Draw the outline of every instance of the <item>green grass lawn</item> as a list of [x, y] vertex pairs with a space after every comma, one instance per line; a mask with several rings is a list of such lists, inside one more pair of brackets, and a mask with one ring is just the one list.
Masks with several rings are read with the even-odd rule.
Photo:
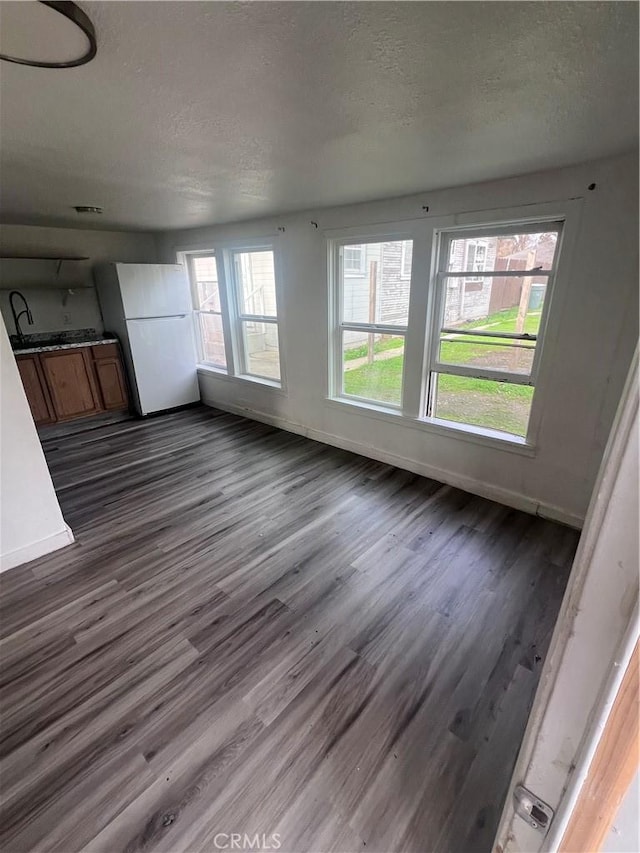
[[[494, 341], [485, 337], [465, 335], [453, 338], [443, 341], [441, 345], [440, 360], [447, 363], [467, 365], [477, 358], [485, 359], [493, 353], [499, 354], [503, 357], [510, 355], [519, 361], [528, 369], [527, 355], [533, 356], [533, 350], [504, 346], [505, 341], [499, 343], [499, 339]], [[459, 325], [461, 329], [478, 329], [482, 327], [482, 332], [515, 332], [518, 308], [514, 308], [499, 312], [484, 319]], [[538, 334], [541, 312], [537, 311], [528, 313], [525, 318], [524, 332], [530, 334]], [[532, 343], [525, 343], [524, 346], [531, 347]]]
[[[514, 307], [509, 309], [498, 312], [483, 319], [475, 320], [460, 324], [459, 328], [466, 329], [472, 329], [482, 327], [482, 331], [511, 332], [516, 332], [516, 323], [518, 312], [518, 308]], [[530, 311], [526, 314], [524, 332], [531, 334], [538, 334], [541, 314], [541, 310]]]
[[[436, 416], [445, 419], [501, 430], [521, 436], [525, 436], [533, 391], [532, 387], [502, 383], [488, 380], [446, 375], [439, 375]], [[344, 372], [344, 391], [348, 394], [384, 403], [400, 404], [403, 366], [403, 354], [375, 362], [371, 365], [366, 364]], [[504, 353], [505, 348], [478, 344], [474, 347], [473, 343], [446, 342], [443, 346], [443, 359], [468, 364], [479, 358], [485, 359], [492, 353]], [[515, 331], [516, 308], [495, 314], [483, 321], [465, 325], [470, 328], [476, 328], [480, 325], [489, 327], [486, 331]], [[377, 353], [403, 346], [403, 338], [378, 341], [373, 349]], [[532, 334], [538, 331], [540, 313], [536, 312], [528, 314], [524, 330]], [[367, 356], [367, 346], [363, 345], [345, 352], [345, 361]]]
[[[404, 347], [404, 337], [393, 337], [375, 342], [373, 348], [375, 354], [393, 349]], [[350, 348], [344, 352], [344, 361], [354, 360], [368, 355], [368, 344], [363, 344], [356, 347]]]
[[522, 386], [486, 380], [440, 374], [438, 381], [436, 416], [447, 420], [500, 430], [524, 437], [526, 433], [532, 397], [534, 389], [530, 386]]
[[365, 364], [353, 370], [345, 371], [343, 380], [344, 391], [348, 394], [382, 402], [400, 404], [403, 366], [403, 355], [376, 362], [371, 365]]

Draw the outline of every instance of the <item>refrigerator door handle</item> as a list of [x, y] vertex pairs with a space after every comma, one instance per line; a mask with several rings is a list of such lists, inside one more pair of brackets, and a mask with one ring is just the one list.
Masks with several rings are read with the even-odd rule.
[[126, 320], [141, 321], [151, 320], [174, 319], [178, 318], [182, 319], [189, 316], [186, 312], [181, 314], [165, 315], [160, 315], [140, 317], [127, 317]]

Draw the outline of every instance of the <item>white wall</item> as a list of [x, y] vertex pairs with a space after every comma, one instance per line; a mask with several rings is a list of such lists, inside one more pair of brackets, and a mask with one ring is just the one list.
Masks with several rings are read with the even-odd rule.
[[601, 853], [637, 853], [640, 849], [640, 773], [637, 772], [621, 804], [613, 824], [601, 848]]
[[[7, 328], [12, 335], [15, 330], [9, 306], [9, 291], [14, 288], [22, 291], [27, 299], [33, 315], [34, 325], [29, 327], [22, 317], [21, 324], [23, 332], [28, 333], [93, 328], [102, 331], [103, 325], [93, 280], [92, 267], [97, 263], [105, 261], [138, 262], [156, 262], [157, 258], [155, 237], [151, 234], [17, 225], [1, 225], [0, 230], [0, 255], [56, 256], [61, 255], [87, 257], [85, 262], [64, 262], [57, 273], [57, 262], [0, 260], [0, 308]], [[68, 286], [75, 290], [73, 294], [65, 294]]]
[[73, 535], [65, 523], [55, 492], [13, 355], [11, 351], [4, 323], [0, 319], [0, 366], [1, 374], [0, 397], [0, 572], [9, 569], [73, 542]]
[[[287, 394], [240, 380], [201, 374], [202, 397], [209, 403], [276, 422], [284, 427], [394, 463], [532, 511], [539, 511], [580, 525], [583, 519], [637, 337], [638, 324], [637, 189], [637, 154], [630, 155], [539, 174], [423, 194], [406, 198], [314, 211], [245, 223], [167, 233], [160, 237], [162, 260], [175, 263], [176, 249], [209, 248], [215, 240], [238, 240], [274, 235], [281, 248], [284, 302], [281, 308], [281, 341], [287, 377]], [[568, 283], [554, 299], [557, 333], [546, 341], [541, 371], [545, 376], [542, 424], [533, 458], [459, 438], [389, 422], [326, 400], [328, 351], [326, 321], [328, 314], [327, 261], [325, 230], [423, 217], [422, 205], [429, 205], [429, 217], [582, 198], [579, 229]], [[595, 192], [586, 188], [595, 181]]]

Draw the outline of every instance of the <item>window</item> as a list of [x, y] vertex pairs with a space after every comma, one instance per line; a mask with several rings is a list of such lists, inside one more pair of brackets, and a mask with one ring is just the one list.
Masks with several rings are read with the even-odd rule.
[[401, 246], [400, 274], [401, 278], [410, 278], [411, 274], [412, 260], [412, 241], [402, 241]]
[[221, 301], [215, 253], [200, 255], [192, 255], [188, 257], [188, 266], [192, 285], [192, 289], [197, 325], [200, 362], [223, 369], [227, 368]]
[[281, 384], [275, 261], [273, 246], [220, 249], [217, 256], [213, 251], [184, 254], [190, 275], [198, 340], [200, 363], [224, 371], [233, 376], [254, 378], [267, 384]]
[[[440, 235], [438, 272], [435, 277], [435, 310], [431, 332], [426, 417], [496, 430], [522, 437], [526, 436], [535, 384], [536, 371], [544, 330], [545, 309], [549, 287], [555, 268], [558, 242], [562, 226], [560, 222], [546, 222], [524, 228], [501, 228], [474, 236], [464, 232], [446, 232]], [[470, 279], [480, 283], [471, 291], [466, 285]]]
[[[458, 225], [452, 215], [440, 229], [434, 220], [402, 222], [402, 235], [385, 233], [382, 226], [372, 226], [367, 236], [354, 230], [334, 232], [329, 241], [332, 325], [330, 359], [329, 395], [340, 403], [375, 410], [377, 418], [405, 418], [414, 425], [441, 431], [454, 431], [495, 446], [506, 443], [530, 453], [540, 412], [531, 418], [552, 287], [557, 271], [561, 238], [571, 214], [545, 204], [532, 215], [532, 207], [518, 209], [511, 221]], [[361, 275], [353, 276], [355, 247], [363, 265]]]
[[344, 246], [343, 257], [343, 264], [344, 274], [348, 276], [363, 276], [365, 273], [365, 247], [361, 245]]
[[[479, 272], [486, 269], [487, 257], [487, 245], [486, 241], [469, 240], [468, 239], [465, 252], [466, 258], [466, 263], [465, 268], [470, 271], [475, 272]], [[471, 275], [466, 280], [474, 281], [479, 280], [478, 275]]]
[[[336, 316], [334, 361], [336, 366], [334, 380], [337, 395], [399, 408], [402, 404], [405, 339], [408, 325], [410, 282], [399, 277], [403, 252], [411, 254], [412, 240], [381, 240], [364, 244], [335, 243], [337, 293], [335, 299]], [[353, 278], [354, 249], [358, 249], [363, 262], [362, 273], [359, 278]]]
[[261, 248], [252, 250], [234, 250], [230, 252], [230, 267], [236, 307], [239, 366], [239, 373], [279, 382], [281, 378], [274, 256], [273, 249]]

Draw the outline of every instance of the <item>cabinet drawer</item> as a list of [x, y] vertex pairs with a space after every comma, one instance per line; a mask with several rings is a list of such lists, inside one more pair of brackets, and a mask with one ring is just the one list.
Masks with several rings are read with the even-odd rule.
[[117, 343], [111, 343], [91, 347], [92, 353], [94, 360], [114, 358], [119, 358], [119, 347]]

